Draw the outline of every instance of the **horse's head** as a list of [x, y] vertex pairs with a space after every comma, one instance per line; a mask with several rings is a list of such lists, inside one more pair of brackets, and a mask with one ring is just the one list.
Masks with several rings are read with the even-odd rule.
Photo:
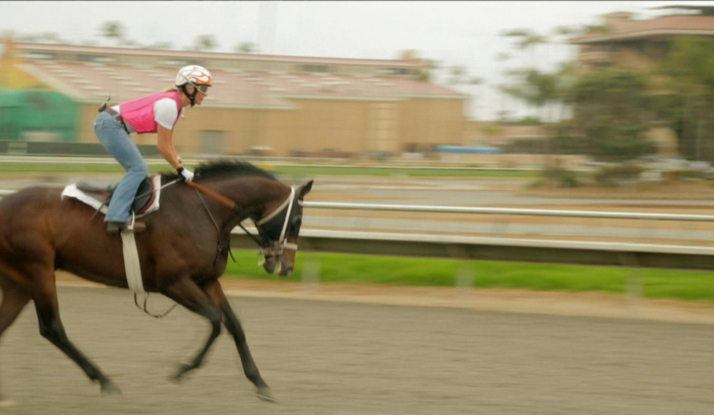
[[304, 197], [311, 189], [313, 181], [311, 180], [305, 184], [296, 188], [291, 188], [290, 195], [279, 205], [255, 223], [261, 238], [261, 251], [265, 258], [263, 264], [264, 269], [271, 274], [275, 272], [282, 277], [290, 276], [293, 271], [297, 245], [297, 241], [302, 222], [303, 201]]
[[[225, 160], [221, 160], [200, 165], [196, 170], [196, 181], [193, 185], [214, 198], [223, 205], [233, 209], [233, 215], [226, 221], [234, 227], [234, 220], [252, 219], [259, 233], [260, 241], [249, 233], [260, 246], [261, 253], [264, 257], [263, 267], [269, 273], [277, 273], [284, 278], [293, 272], [298, 237], [302, 221], [303, 201], [305, 195], [310, 192], [313, 182], [312, 180], [301, 186], [289, 187], [279, 181], [271, 174], [249, 163]], [[199, 183], [212, 184], [212, 190], [199, 185]], [[177, 179], [175, 175], [167, 179]], [[252, 176], [253, 180], [246, 180]]]

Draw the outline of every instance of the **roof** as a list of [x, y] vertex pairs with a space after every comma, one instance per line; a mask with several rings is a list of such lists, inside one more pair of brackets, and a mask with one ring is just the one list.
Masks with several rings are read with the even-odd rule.
[[317, 57], [253, 54], [229, 53], [148, 49], [108, 47], [98, 47], [74, 45], [29, 43], [15, 42], [14, 47], [21, 50], [27, 51], [68, 53], [78, 53], [112, 55], [149, 56], [153, 57], [207, 59], [234, 60], [276, 62], [287, 62], [311, 64], [326, 64], [368, 66], [387, 66], [397, 68], [420, 68], [426, 65], [420, 61], [414, 60], [385, 60]]
[[664, 6], [652, 7], [649, 9], [658, 10], [696, 10], [700, 12], [700, 14], [706, 15], [710, 15], [714, 14], [714, 6], [700, 5], [666, 5]]
[[[404, 77], [384, 77], [301, 73], [275, 73], [251, 71], [211, 69], [214, 81], [214, 86], [204, 101], [203, 107], [290, 109], [297, 108], [289, 99], [296, 98], [341, 100], [400, 100], [408, 98], [431, 98], [464, 99], [465, 95], [449, 88]], [[111, 95], [113, 102], [120, 102], [161, 91], [173, 85], [177, 68], [169, 67], [144, 67], [38, 60], [24, 62], [19, 65], [21, 69], [45, 83], [53, 89], [61, 92], [80, 102], [101, 102]]]
[[714, 16], [690, 15], [676, 15], [674, 16], [667, 16], [646, 20], [623, 20], [608, 26], [609, 32], [602, 34], [591, 34], [580, 36], [570, 40], [570, 43], [575, 44], [593, 43], [609, 41], [627, 40], [657, 36], [686, 35], [703, 35], [714, 36]]

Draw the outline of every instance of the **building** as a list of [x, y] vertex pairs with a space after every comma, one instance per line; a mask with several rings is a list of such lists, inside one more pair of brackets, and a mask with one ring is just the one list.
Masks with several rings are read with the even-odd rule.
[[[634, 14], [623, 12], [617, 12], [604, 15], [601, 30], [571, 39], [570, 43], [579, 46], [575, 69], [580, 74], [611, 67], [642, 73], [652, 69], [669, 54], [671, 41], [683, 36], [690, 36], [714, 38], [714, 6], [665, 6], [658, 9], [670, 10], [671, 14], [644, 20], [635, 18]], [[680, 151], [684, 151], [674, 131], [670, 128], [653, 128], [647, 132], [647, 138], [656, 145], [658, 154], [669, 157], [678, 157]], [[650, 87], [657, 91], [666, 91], [666, 84], [662, 76], [653, 76], [650, 80]], [[696, 159], [700, 157], [697, 152]]]
[[[78, 105], [76, 121], [76, 142], [96, 143], [91, 126], [99, 105], [110, 96], [113, 104], [172, 87], [178, 68], [190, 64], [203, 65], [212, 72], [215, 84], [203, 105], [188, 110], [173, 139], [181, 154], [237, 154], [260, 153], [279, 156], [336, 154], [358, 156], [370, 153], [398, 153], [430, 150], [434, 145], [462, 145], [464, 138], [464, 95], [454, 90], [419, 80], [419, 75], [426, 67], [423, 61], [407, 55], [401, 60], [378, 60], [305, 57], [113, 48], [44, 44], [14, 43], [8, 38], [0, 66], [13, 73], [0, 84], [0, 89], [59, 92]], [[137, 144], [152, 144], [156, 142], [155, 135], [137, 136]]]
[[570, 40], [571, 44], [578, 45], [579, 49], [576, 61], [576, 70], [581, 73], [608, 67], [616, 67], [639, 72], [650, 69], [667, 54], [669, 41], [680, 36], [714, 36], [714, 7], [700, 6], [672, 6], [663, 8], [696, 10], [700, 14], [678, 15], [670, 15], [644, 20], [635, 20], [633, 13], [617, 12], [603, 15], [602, 31], [576, 37]]

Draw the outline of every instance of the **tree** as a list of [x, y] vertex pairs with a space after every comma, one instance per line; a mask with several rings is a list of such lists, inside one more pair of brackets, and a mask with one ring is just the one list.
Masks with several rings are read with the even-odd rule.
[[126, 35], [124, 26], [120, 22], [114, 21], [108, 21], [103, 23], [100, 29], [102, 36], [113, 41], [116, 45], [123, 44]]
[[608, 69], [585, 75], [579, 80], [574, 89], [575, 113], [575, 128], [583, 134], [583, 150], [597, 160], [615, 162], [622, 162], [655, 152], [655, 146], [645, 138], [644, 133], [654, 125], [654, 118], [650, 108], [650, 98], [647, 93], [647, 87], [643, 76], [616, 69]]
[[215, 49], [218, 47], [218, 43], [213, 35], [200, 35], [195, 38], [192, 50], [203, 51], [210, 51]]
[[714, 124], [711, 120], [711, 114], [714, 110], [714, 75], [711, 69], [714, 64], [714, 43], [710, 39], [691, 37], [681, 37], [669, 43], [669, 51], [654, 73], [665, 77], [661, 87], [663, 94], [660, 98], [662, 115], [668, 120], [678, 135], [680, 152], [686, 157], [692, 159], [714, 161]]
[[502, 36], [516, 39], [515, 40], [515, 46], [518, 51], [528, 52], [530, 59], [529, 67], [534, 67], [535, 63], [534, 56], [536, 47], [543, 44], [548, 43], [547, 37], [538, 34], [528, 29], [515, 29], [513, 30], [502, 32]]
[[433, 73], [441, 68], [441, 62], [436, 60], [424, 59], [424, 67], [416, 70], [415, 75], [416, 79], [423, 82], [433, 82]]
[[173, 46], [171, 42], [165, 41], [160, 41], [148, 46], [148, 48], [152, 49], [161, 50], [168, 50], [172, 49]]
[[[449, 68], [449, 75], [447, 82], [452, 85], [464, 86], [470, 89], [470, 87], [482, 85], [484, 81], [483, 78], [477, 77], [470, 75], [466, 67], [458, 65]], [[475, 111], [473, 111], [476, 107], [475, 103], [476, 97], [469, 91], [468, 95], [471, 102], [471, 113], [475, 115]]]
[[257, 44], [250, 42], [242, 42], [235, 46], [234, 51], [237, 53], [243, 53], [248, 54], [255, 53], [259, 53], [259, 49], [257, 45]]
[[39, 38], [42, 43], [43, 42], [57, 44], [68, 44], [68, 42], [64, 41], [57, 33], [53, 32], [46, 32], [39, 35]]

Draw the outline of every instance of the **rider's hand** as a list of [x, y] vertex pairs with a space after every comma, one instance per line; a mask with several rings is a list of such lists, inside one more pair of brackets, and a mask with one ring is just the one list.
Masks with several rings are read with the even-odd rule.
[[189, 182], [193, 180], [194, 174], [194, 173], [182, 166], [177, 170], [177, 171], [181, 177], [182, 177], [185, 182]]

